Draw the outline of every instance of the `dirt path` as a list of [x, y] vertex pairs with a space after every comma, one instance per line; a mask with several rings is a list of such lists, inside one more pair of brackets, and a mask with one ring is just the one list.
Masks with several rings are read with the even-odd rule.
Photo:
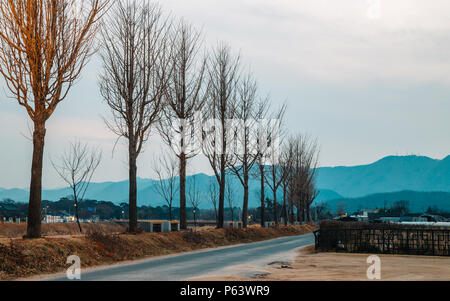
[[[238, 266], [222, 274], [208, 277], [192, 279], [193, 280], [230, 281], [237, 280], [243, 281], [250, 280], [287, 281], [368, 281], [366, 274], [369, 266], [366, 262], [369, 254], [318, 253], [318, 254], [311, 252], [311, 248], [309, 247], [300, 251], [294, 262], [280, 262], [262, 267], [245, 266], [245, 270], [256, 270], [260, 271], [251, 278], [243, 276], [243, 267]], [[392, 255], [379, 255], [381, 262], [381, 280], [388, 281], [450, 281], [450, 258], [444, 257], [414, 256]]]

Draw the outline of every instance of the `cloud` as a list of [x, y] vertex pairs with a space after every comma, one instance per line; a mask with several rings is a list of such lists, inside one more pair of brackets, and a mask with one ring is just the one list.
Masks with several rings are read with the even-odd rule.
[[174, 14], [183, 16], [204, 26], [209, 42], [223, 39], [227, 40], [255, 65], [264, 64], [275, 67], [292, 76], [317, 80], [342, 82], [346, 81], [361, 82], [374, 80], [429, 81], [450, 81], [450, 60], [444, 60], [450, 41], [448, 15], [450, 4], [446, 1], [425, 2], [420, 0], [408, 1], [398, 0], [390, 1], [380, 0], [381, 18], [374, 20], [367, 17], [370, 1], [352, 0], [333, 1], [329, 0], [262, 0], [200, 1], [181, 2], [177, 1], [164, 1], [163, 6], [172, 10]]

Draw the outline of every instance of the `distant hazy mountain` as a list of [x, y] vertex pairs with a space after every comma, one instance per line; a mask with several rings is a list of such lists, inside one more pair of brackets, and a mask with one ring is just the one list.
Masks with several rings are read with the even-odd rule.
[[410, 210], [413, 212], [424, 212], [430, 207], [436, 206], [438, 209], [450, 212], [450, 192], [426, 192], [404, 191], [399, 192], [374, 194], [358, 198], [346, 198], [331, 200], [326, 202], [333, 213], [338, 210], [339, 204], [342, 204], [345, 210], [350, 213], [368, 208], [383, 208], [384, 206], [388, 207], [397, 201], [405, 200], [409, 201]]
[[[371, 194], [403, 191], [397, 197], [403, 200], [416, 195], [407, 194], [404, 190], [429, 192], [434, 191], [450, 192], [450, 156], [442, 160], [437, 160], [426, 157], [411, 156], [403, 157], [390, 156], [369, 165], [350, 167], [329, 167], [319, 168], [317, 182], [320, 192], [317, 202], [337, 200], [353, 203], [363, 202], [364, 198], [358, 201], [347, 199], [367, 196], [377, 198], [377, 202], [384, 202], [383, 196], [371, 196]], [[119, 182], [91, 183], [86, 198], [100, 200], [111, 201], [117, 203], [128, 201], [128, 180]], [[157, 194], [154, 186], [156, 182], [155, 180], [138, 178], [138, 205], [148, 205], [155, 206], [164, 205], [165, 201]], [[208, 197], [210, 181], [216, 181], [213, 177], [203, 174], [197, 174], [197, 184], [203, 197], [202, 208], [211, 207]], [[28, 190], [18, 189], [0, 189], [0, 200], [10, 198], [18, 202], [28, 202]], [[243, 189], [236, 176], [227, 176], [232, 184], [235, 206], [241, 206], [243, 195]], [[252, 179], [250, 182], [249, 207], [259, 207], [259, 181]], [[70, 189], [43, 190], [43, 199], [50, 200], [57, 200], [62, 197], [71, 195]], [[441, 203], [450, 202], [449, 194], [442, 194], [439, 199]], [[266, 187], [266, 196], [272, 199], [272, 192]], [[173, 202], [176, 207], [179, 203], [178, 195]], [[188, 184], [193, 176], [187, 178]], [[280, 193], [279, 200], [283, 199]]]
[[439, 191], [450, 192], [450, 155], [442, 160], [437, 160], [426, 157], [412, 156], [399, 157], [397, 156], [390, 156], [369, 165], [350, 167], [319, 168], [317, 182], [318, 187], [332, 190], [346, 197], [359, 197], [376, 193], [401, 191], [405, 190], [424, 191]]
[[[91, 183], [88, 190], [86, 197], [90, 199], [110, 201], [115, 203], [128, 202], [128, 181], [115, 182]], [[157, 206], [166, 204], [165, 200], [159, 196], [155, 189], [156, 180], [138, 178], [138, 206], [146, 205]], [[203, 199], [201, 204], [201, 208], [210, 208], [212, 205], [209, 200], [209, 192], [210, 182], [216, 183], [214, 177], [202, 174], [195, 175], [198, 188]], [[28, 190], [18, 189], [0, 189], [0, 200], [7, 198], [13, 199], [17, 202], [27, 202], [29, 195]], [[243, 188], [237, 177], [229, 175], [227, 179], [231, 182], [232, 188], [233, 201], [236, 207], [240, 207], [243, 199]], [[250, 179], [249, 207], [258, 207], [260, 203], [260, 198], [259, 181]], [[51, 200], [55, 201], [63, 197], [70, 196], [71, 192], [69, 188], [61, 188], [63, 189], [43, 190], [42, 198], [46, 200]], [[319, 198], [322, 200], [330, 200], [338, 198], [342, 198], [342, 196], [331, 190], [324, 189], [320, 191]], [[272, 193], [269, 188], [266, 188], [266, 196], [272, 199]], [[187, 176], [187, 190], [189, 187], [189, 183], [193, 180], [193, 176]], [[174, 206], [178, 206], [179, 202], [178, 193], [174, 200]], [[281, 202], [282, 197], [280, 189], [278, 197]], [[228, 203], [224, 205], [228, 207]]]

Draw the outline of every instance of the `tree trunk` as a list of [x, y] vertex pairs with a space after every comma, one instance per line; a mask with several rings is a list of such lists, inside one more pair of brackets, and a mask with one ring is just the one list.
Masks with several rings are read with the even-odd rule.
[[78, 201], [78, 197], [75, 184], [73, 186], [73, 194], [75, 210], [75, 214], [77, 222], [78, 228], [79, 226], [80, 233], [82, 233], [82, 229], [81, 226], [79, 219], [79, 210]]
[[130, 138], [129, 155], [129, 227], [128, 231], [131, 233], [138, 233], [137, 218], [137, 174], [136, 153], [134, 143]]
[[249, 189], [248, 184], [245, 184], [244, 189], [244, 196], [243, 205], [242, 216], [243, 228], [247, 228], [248, 224], [248, 205], [249, 193]]
[[226, 177], [226, 160], [225, 156], [226, 152], [226, 146], [223, 146], [220, 161], [221, 162], [220, 169], [219, 193], [219, 206], [218, 213], [217, 228], [223, 228], [224, 226], [224, 207], [225, 199]]
[[42, 202], [42, 180], [43, 158], [44, 146], [46, 130], [45, 127], [45, 121], [39, 122], [40, 121], [34, 123], [33, 143], [33, 153], [31, 173], [31, 178], [28, 210], [27, 229], [27, 238], [41, 238], [41, 226], [42, 216], [41, 212]]
[[214, 208], [215, 218], [217, 222], [218, 217], [217, 206], [218, 205], [214, 204]]
[[172, 205], [170, 202], [169, 207], [169, 220], [172, 221]]
[[286, 227], [288, 224], [288, 218], [287, 207], [286, 196], [287, 192], [286, 194], [286, 189], [283, 189], [283, 213], [284, 223]]
[[302, 201], [301, 211], [302, 215], [302, 219], [301, 221], [302, 223], [306, 222], [306, 210], [304, 202]]
[[180, 229], [186, 230], [187, 228], [186, 204], [186, 156], [183, 152], [180, 157]]
[[226, 177], [225, 172], [226, 172], [224, 167], [222, 167], [221, 170], [220, 183], [219, 187], [220, 191], [219, 196], [219, 206], [218, 215], [217, 228], [223, 228], [224, 224], [224, 207], [225, 193]]
[[278, 218], [277, 201], [277, 191], [275, 190], [273, 191], [274, 205], [274, 218], [275, 224], [277, 227], [279, 223]]
[[308, 203], [306, 206], [306, 220], [307, 222], [311, 222], [312, 221], [311, 217], [310, 206]]
[[261, 197], [261, 226], [264, 227], [265, 221], [265, 190], [263, 168], [265, 168], [260, 166], [260, 185], [261, 193], [260, 191]]
[[291, 200], [289, 205], [290, 207], [290, 222], [293, 224], [295, 221], [295, 216], [294, 207], [293, 200]]
[[79, 219], [79, 212], [78, 203], [75, 199], [75, 209], [76, 207], [75, 211], [77, 222], [78, 228], [79, 226], [80, 233], [82, 233], [82, 229]]

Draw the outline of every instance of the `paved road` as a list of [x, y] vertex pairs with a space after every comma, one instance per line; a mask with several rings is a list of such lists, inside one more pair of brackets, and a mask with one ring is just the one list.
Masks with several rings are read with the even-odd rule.
[[[106, 281], [143, 281], [151, 280], [155, 281], [176, 280], [181, 280], [213, 273], [222, 269], [251, 262], [269, 260], [277, 254], [283, 254], [314, 243], [314, 238], [313, 234], [301, 235], [303, 236], [286, 237], [262, 242], [189, 253], [147, 260], [129, 264], [97, 269], [82, 273], [81, 277], [83, 281], [95, 281], [99, 280]], [[68, 279], [62, 277], [49, 280], [63, 281]]]

